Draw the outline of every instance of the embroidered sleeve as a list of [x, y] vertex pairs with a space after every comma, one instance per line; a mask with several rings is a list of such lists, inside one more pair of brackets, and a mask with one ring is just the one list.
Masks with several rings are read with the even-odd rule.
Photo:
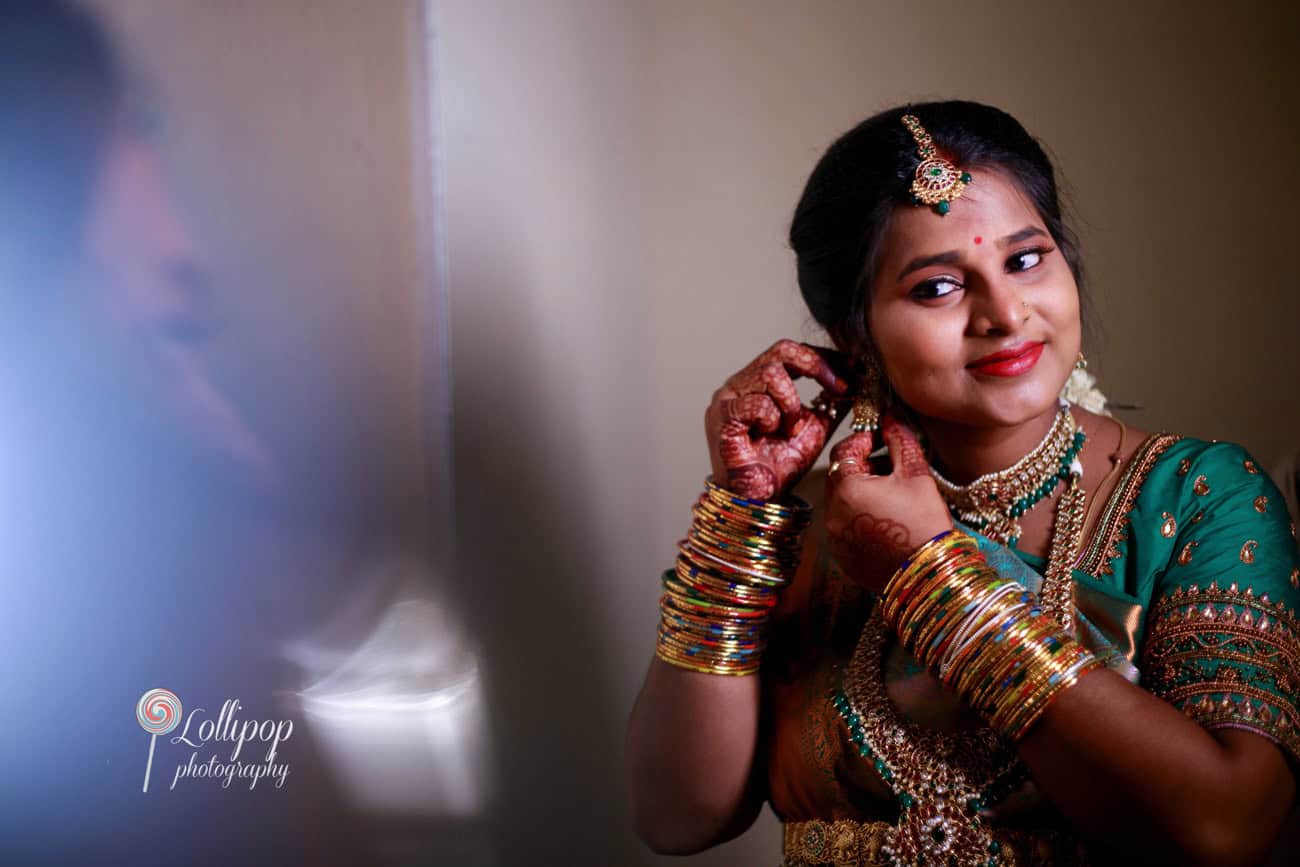
[[1209, 729], [1229, 727], [1252, 731], [1271, 740], [1300, 760], [1300, 718], [1297, 714], [1297, 678], [1300, 673], [1300, 625], [1295, 614], [1300, 598], [1300, 559], [1288, 513], [1278, 490], [1244, 450], [1228, 444], [1216, 444], [1181, 462], [1177, 471], [1183, 488], [1153, 531], [1175, 540], [1169, 564], [1160, 581], [1148, 619], [1143, 652], [1143, 685]]

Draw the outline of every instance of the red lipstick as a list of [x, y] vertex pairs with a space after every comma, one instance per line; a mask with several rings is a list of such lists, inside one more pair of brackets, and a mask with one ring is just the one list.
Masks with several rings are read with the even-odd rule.
[[976, 360], [967, 365], [971, 371], [980, 374], [1003, 377], [1013, 377], [1027, 372], [1035, 366], [1042, 354], [1045, 344], [1041, 342], [1027, 342], [989, 355]]

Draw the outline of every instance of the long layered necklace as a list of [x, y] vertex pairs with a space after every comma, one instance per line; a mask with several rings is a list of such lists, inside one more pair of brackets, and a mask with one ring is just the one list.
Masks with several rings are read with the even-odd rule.
[[[980, 818], [977, 811], [991, 803], [1018, 778], [1015, 748], [986, 727], [952, 734], [927, 729], [905, 718], [887, 697], [883, 675], [883, 659], [889, 636], [888, 626], [876, 611], [865, 624], [846, 673], [845, 688], [832, 693], [831, 703], [846, 725], [852, 742], [894, 792], [900, 807], [899, 820], [890, 833], [886, 855], [895, 867], [918, 865], [997, 865], [1007, 863], [989, 827]], [[1033, 451], [1007, 470], [983, 475], [968, 485], [958, 486], [931, 470], [953, 515], [999, 542], [1013, 546], [1020, 536], [1019, 518], [1066, 480], [1067, 488], [1058, 502], [1047, 568], [1039, 595], [1041, 607], [1072, 631], [1074, 616], [1072, 568], [1081, 542], [1086, 495], [1081, 485], [1082, 467], [1077, 457], [1086, 438], [1065, 404], [1045, 438]]]
[[879, 613], [873, 613], [865, 624], [846, 673], [845, 690], [834, 692], [831, 702], [845, 723], [855, 747], [894, 791], [899, 807], [899, 818], [882, 848], [892, 865], [907, 867], [914, 865], [999, 865], [1001, 847], [977, 813], [1019, 781], [1017, 754], [1012, 746], [986, 727], [949, 734], [927, 729], [904, 717], [888, 698], [883, 677], [883, 659], [889, 636], [889, 628]]

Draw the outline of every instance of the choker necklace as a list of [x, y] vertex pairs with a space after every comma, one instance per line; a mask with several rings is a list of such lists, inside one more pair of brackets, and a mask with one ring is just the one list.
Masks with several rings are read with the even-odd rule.
[[1009, 468], [983, 475], [966, 485], [956, 485], [932, 467], [931, 472], [945, 501], [956, 519], [979, 531], [994, 541], [1015, 548], [1021, 533], [1019, 518], [1052, 493], [1064, 479], [1082, 476], [1082, 466], [1076, 458], [1087, 436], [1079, 428], [1067, 404], [1063, 404], [1045, 438], [1034, 449]]

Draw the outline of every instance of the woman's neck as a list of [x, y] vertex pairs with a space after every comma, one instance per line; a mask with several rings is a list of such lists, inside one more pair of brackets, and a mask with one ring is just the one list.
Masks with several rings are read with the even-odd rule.
[[929, 444], [932, 463], [947, 478], [957, 484], [966, 484], [979, 476], [1009, 468], [1038, 446], [1051, 428], [1059, 410], [1058, 405], [1054, 405], [1040, 415], [1014, 426], [977, 427], [933, 419], [924, 419], [920, 424]]

